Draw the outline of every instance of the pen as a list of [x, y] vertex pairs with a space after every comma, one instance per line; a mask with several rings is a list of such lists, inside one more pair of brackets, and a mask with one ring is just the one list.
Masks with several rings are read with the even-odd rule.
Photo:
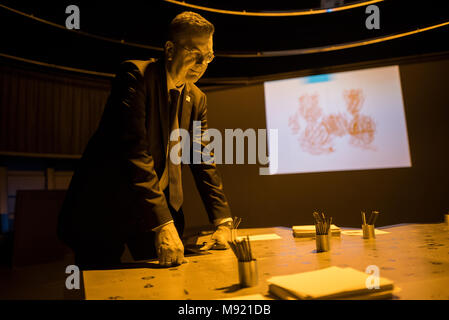
[[374, 225], [378, 217], [379, 213], [378, 211], [373, 211], [373, 216], [372, 223], [370, 224]]
[[366, 225], [366, 219], [365, 212], [361, 211], [363, 225]]
[[313, 215], [315, 219], [316, 223], [319, 223], [320, 219], [318, 212], [314, 211], [316, 212], [313, 212]]
[[237, 229], [242, 220], [241, 218], [237, 217], [235, 217], [233, 221], [233, 228], [236, 229]]
[[248, 248], [249, 254], [249, 258], [250, 262], [252, 259], [253, 261], [252, 254], [250, 243], [250, 239], [248, 235], [247, 238]]

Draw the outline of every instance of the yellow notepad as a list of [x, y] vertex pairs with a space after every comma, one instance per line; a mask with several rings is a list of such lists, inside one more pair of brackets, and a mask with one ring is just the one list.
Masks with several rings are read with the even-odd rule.
[[[362, 229], [356, 229], [354, 230], [345, 230], [341, 231], [342, 234], [350, 236], [362, 236], [363, 234], [363, 233]], [[375, 235], [387, 234], [391, 232], [375, 229]]]
[[[274, 233], [270, 234], [253, 235], [249, 235], [250, 241], [269, 240], [273, 240], [282, 239], [280, 236]], [[238, 235], [237, 240], [241, 240], [246, 239], [246, 236], [239, 236]]]
[[[293, 233], [295, 237], [315, 237], [316, 234], [315, 225], [303, 225], [299, 226], [294, 226], [292, 227]], [[335, 224], [331, 224], [331, 229], [330, 229], [332, 237], [333, 236], [339, 236], [341, 231], [341, 229], [337, 226]]]
[[270, 291], [276, 291], [277, 287], [282, 289], [298, 299], [335, 299], [344, 298], [352, 296], [361, 296], [367, 294], [372, 294], [384, 291], [393, 290], [394, 286], [392, 281], [388, 279], [379, 277], [379, 289], [368, 289], [366, 285], [367, 278], [371, 275], [351, 268], [343, 268], [334, 266], [328, 268], [307, 272], [282, 276], [276, 276], [267, 280], [270, 285]]
[[[394, 294], [395, 294], [401, 290], [397, 287], [393, 290], [370, 290], [375, 292], [359, 295], [354, 295], [344, 296], [337, 298], [333, 298], [332, 299], [345, 300], [373, 300], [392, 299]], [[269, 292], [274, 298], [285, 300], [300, 300], [290, 292], [278, 286], [270, 285]], [[325, 298], [330, 300], [331, 298]]]

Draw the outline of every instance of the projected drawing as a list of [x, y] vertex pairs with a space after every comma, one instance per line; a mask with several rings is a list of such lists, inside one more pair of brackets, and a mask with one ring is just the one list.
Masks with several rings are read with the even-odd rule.
[[346, 90], [344, 93], [344, 97], [347, 104], [347, 110], [353, 117], [348, 127], [348, 132], [351, 136], [350, 143], [357, 147], [369, 149], [373, 149], [374, 147], [370, 145], [373, 141], [376, 130], [376, 126], [374, 121], [371, 117], [363, 115], [359, 113], [363, 105], [364, 99], [362, 90], [356, 90]]
[[289, 122], [288, 124], [291, 129], [293, 134], [297, 134], [299, 132], [300, 128], [300, 126], [298, 120], [297, 114], [295, 112], [295, 114], [289, 117]]
[[297, 173], [345, 170], [358, 170], [382, 168], [407, 167], [411, 166], [407, 132], [398, 66], [383, 67], [271, 81], [264, 82], [267, 129], [278, 129], [278, 142], [276, 148], [268, 145], [269, 153], [277, 152], [278, 158], [277, 167], [270, 165], [270, 173]]
[[[364, 97], [362, 89], [350, 89], [343, 92], [346, 103], [348, 114], [341, 113], [325, 115], [319, 105], [319, 98], [317, 93], [312, 95], [306, 94], [301, 95], [299, 99], [299, 107], [297, 111], [289, 117], [288, 124], [291, 130], [292, 134], [299, 134], [298, 142], [301, 148], [306, 152], [316, 155], [331, 153], [336, 151], [333, 145], [334, 139], [350, 134], [349, 144], [356, 147], [374, 150], [376, 149], [371, 145], [374, 140], [376, 129], [375, 121], [370, 117], [359, 113], [363, 106]], [[300, 117], [306, 122], [306, 126], [302, 132], [300, 130]]]
[[364, 100], [362, 90], [358, 89], [354, 89], [350, 90], [345, 90], [344, 94], [344, 98], [346, 102], [348, 112], [354, 116], [357, 115], [362, 107]]

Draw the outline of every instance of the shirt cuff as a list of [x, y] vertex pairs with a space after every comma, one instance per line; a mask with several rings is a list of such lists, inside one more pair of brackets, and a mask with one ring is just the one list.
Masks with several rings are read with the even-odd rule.
[[232, 222], [233, 220], [233, 218], [229, 217], [230, 218], [219, 219], [215, 219], [213, 222], [215, 227], [216, 227], [227, 222]]
[[167, 222], [152, 229], [152, 231], [156, 232], [158, 231], [164, 226], [168, 225], [170, 223], [175, 223], [173, 222], [175, 221], [171, 220]]

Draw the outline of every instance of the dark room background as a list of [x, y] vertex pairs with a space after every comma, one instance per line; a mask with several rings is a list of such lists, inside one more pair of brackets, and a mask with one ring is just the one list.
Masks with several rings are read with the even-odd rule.
[[[399, 65], [412, 167], [406, 168], [259, 176], [259, 165], [218, 165], [233, 214], [243, 218], [242, 227], [290, 226], [298, 224], [312, 224], [312, 211], [318, 210], [332, 216], [336, 225], [359, 227], [361, 210], [378, 210], [381, 214], [377, 222], [379, 226], [409, 222], [440, 222], [449, 209], [448, 131], [449, 107], [449, 18], [449, 3], [444, 1], [414, 4], [406, 0], [390, 0], [377, 2], [380, 14], [380, 27], [372, 30], [366, 27], [368, 1], [276, 1], [266, 5], [260, 2], [229, 1], [223, 2], [192, 1], [203, 6], [230, 10], [231, 14], [207, 10], [199, 10], [166, 1], [127, 1], [127, 3], [104, 1], [65, 0], [56, 2], [5, 0], [0, 4], [0, 29], [4, 30], [0, 44], [0, 217], [1, 233], [13, 232], [18, 194], [22, 190], [63, 190], [67, 188], [78, 160], [88, 140], [98, 125], [110, 88], [110, 82], [120, 62], [131, 59], [158, 58], [162, 56], [168, 24], [178, 13], [195, 10], [215, 25], [214, 44], [215, 59], [197, 85], [208, 94], [209, 126], [222, 132], [226, 129], [266, 129], [263, 81], [384, 66]], [[184, 206], [188, 228], [205, 227], [208, 221], [189, 169], [185, 165], [183, 178], [185, 197]], [[78, 5], [81, 16], [80, 30], [69, 30], [65, 25], [68, 14], [64, 11], [68, 5]], [[47, 223], [31, 209], [23, 223]], [[328, 9], [342, 5], [349, 5], [343, 10]], [[318, 10], [322, 13], [314, 14], [309, 10]]]
[[[377, 225], [386, 225], [409, 222], [439, 222], [448, 210], [449, 188], [448, 155], [449, 83], [447, 79], [449, 68], [449, 56], [438, 55], [427, 58], [378, 62], [376, 65], [399, 64], [411, 157], [412, 167], [404, 168], [275, 175], [259, 175], [259, 164], [218, 164], [233, 214], [243, 218], [242, 227], [290, 226], [300, 224], [312, 224], [312, 212], [317, 209], [333, 216], [336, 225], [358, 227], [360, 220], [360, 210], [378, 210], [381, 214]], [[15, 193], [17, 189], [65, 189], [68, 185], [72, 171], [90, 136], [96, 128], [109, 92], [110, 79], [58, 73], [50, 71], [38, 72], [18, 66], [2, 65], [0, 74], [1, 102], [0, 118], [2, 165], [8, 171], [7, 208], [3, 210], [3, 229], [12, 229], [14, 217]], [[222, 88], [203, 87], [208, 96], [208, 111], [209, 127], [218, 129], [224, 134], [224, 128], [245, 130], [249, 128], [262, 129], [266, 128], [263, 82]], [[187, 220], [187, 227], [202, 227], [209, 223], [189, 169], [185, 165], [183, 176], [185, 197], [184, 210]], [[373, 66], [373, 62], [355, 65], [337, 66], [330, 71], [350, 70]], [[9, 225], [5, 222], [9, 214]]]
[[[449, 209], [449, 173], [448, 169], [449, 149], [448, 121], [449, 117], [449, 83], [447, 76], [449, 69], [449, 57], [440, 60], [415, 63], [400, 63], [400, 73], [411, 155], [412, 167], [404, 168], [295, 174], [259, 176], [259, 165], [220, 165], [225, 188], [234, 214], [244, 218], [242, 225], [249, 227], [288, 226], [313, 223], [312, 214], [313, 210], [321, 210], [332, 216], [337, 225], [358, 227], [360, 223], [360, 210], [378, 210], [381, 214], [377, 224], [386, 225], [410, 222], [440, 222]], [[209, 116], [210, 126], [219, 129], [224, 133], [224, 128], [266, 128], [263, 84], [238, 88], [208, 92]], [[207, 223], [196, 192], [192, 192], [193, 196], [188, 198], [185, 205], [187, 214], [197, 217], [192, 223]], [[192, 185], [192, 180], [189, 174], [184, 174], [186, 187]]]

